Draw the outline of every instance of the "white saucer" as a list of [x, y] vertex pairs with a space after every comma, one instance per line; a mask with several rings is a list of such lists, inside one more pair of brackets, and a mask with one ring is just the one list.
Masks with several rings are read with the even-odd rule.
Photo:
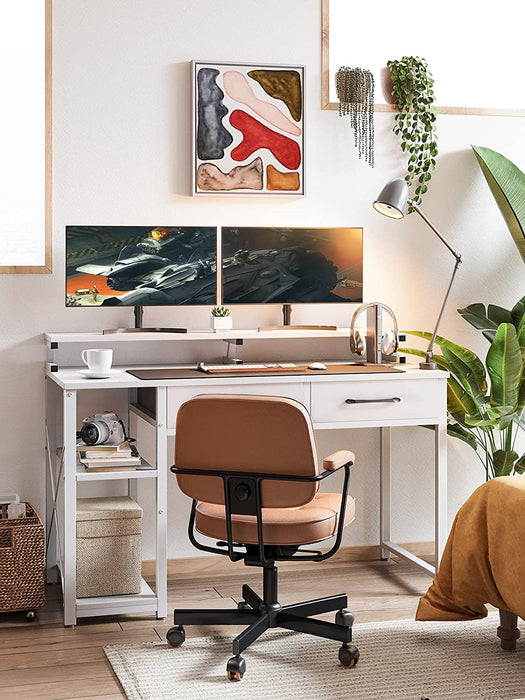
[[94, 379], [101, 379], [108, 378], [112, 376], [121, 372], [121, 370], [113, 369], [104, 372], [100, 372], [92, 371], [88, 369], [82, 369], [77, 372], [86, 377]]

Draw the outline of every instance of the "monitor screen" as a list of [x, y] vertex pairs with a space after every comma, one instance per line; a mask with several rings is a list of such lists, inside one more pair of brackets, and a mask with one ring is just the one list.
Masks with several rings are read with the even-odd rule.
[[66, 306], [95, 306], [198, 305], [215, 304], [217, 295], [217, 271], [216, 266], [217, 229], [213, 227], [133, 226], [66, 226]]
[[222, 227], [222, 304], [306, 303], [363, 302], [363, 228], [254, 228]]

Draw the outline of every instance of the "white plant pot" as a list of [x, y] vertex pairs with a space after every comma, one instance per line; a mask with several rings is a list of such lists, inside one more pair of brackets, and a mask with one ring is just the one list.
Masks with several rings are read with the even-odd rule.
[[210, 326], [215, 332], [223, 330], [232, 330], [232, 316], [221, 317], [217, 317], [211, 316], [210, 321]]

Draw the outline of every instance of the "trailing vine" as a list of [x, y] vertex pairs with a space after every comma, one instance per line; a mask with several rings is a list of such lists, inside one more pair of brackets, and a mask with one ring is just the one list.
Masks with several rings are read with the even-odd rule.
[[[435, 167], [437, 154], [436, 113], [433, 103], [435, 98], [433, 89], [434, 79], [428, 70], [426, 59], [404, 55], [400, 60], [387, 61], [387, 65], [390, 70], [392, 81], [392, 92], [398, 112], [395, 117], [394, 133], [401, 138], [401, 149], [409, 155], [405, 180], [409, 186], [417, 183], [412, 197], [415, 203], [420, 204], [423, 195], [427, 192], [431, 174]], [[409, 207], [409, 212], [414, 210]]]
[[374, 79], [372, 73], [365, 69], [343, 66], [336, 72], [336, 90], [339, 103], [339, 116], [350, 115], [351, 123], [354, 133], [354, 143], [358, 150], [359, 158], [363, 157], [370, 166], [374, 168]]

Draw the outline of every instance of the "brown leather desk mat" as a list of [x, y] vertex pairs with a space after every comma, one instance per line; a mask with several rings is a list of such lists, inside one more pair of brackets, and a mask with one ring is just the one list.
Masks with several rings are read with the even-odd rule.
[[301, 372], [296, 369], [288, 370], [283, 369], [278, 370], [250, 371], [234, 371], [209, 374], [196, 369], [176, 369], [172, 368], [146, 369], [130, 369], [126, 371], [136, 377], [143, 380], [159, 380], [182, 379], [211, 378], [253, 377], [262, 376], [296, 376], [365, 374], [388, 373], [401, 373], [405, 371], [388, 365], [366, 364], [338, 364], [332, 365], [328, 364], [326, 370], [309, 370], [305, 364]]

